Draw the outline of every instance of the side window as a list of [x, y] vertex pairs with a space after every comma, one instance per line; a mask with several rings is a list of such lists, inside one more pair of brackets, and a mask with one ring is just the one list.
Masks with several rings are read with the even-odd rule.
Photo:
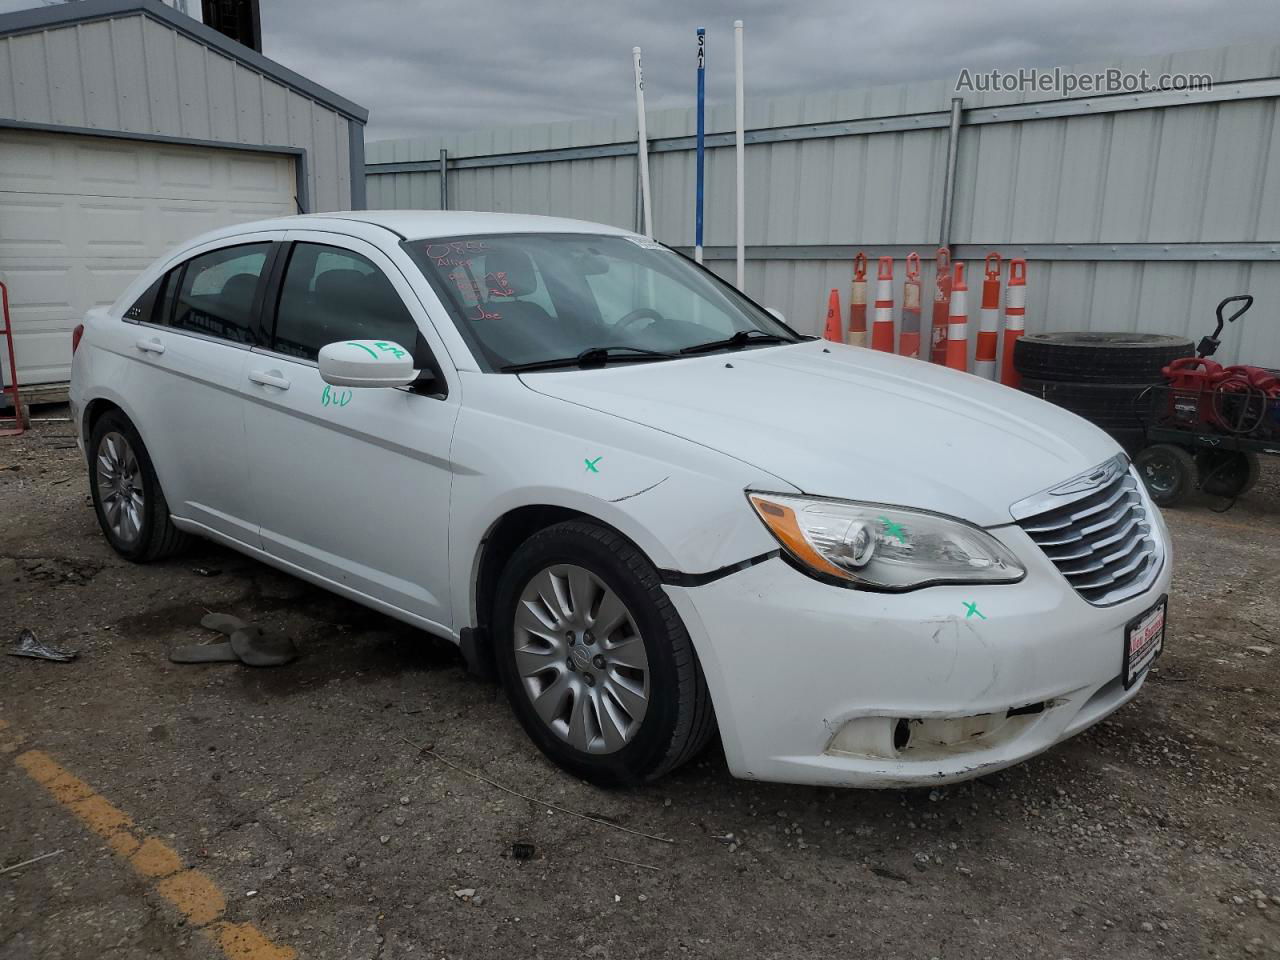
[[322, 346], [339, 340], [368, 339], [393, 341], [413, 352], [418, 335], [418, 328], [402, 299], [385, 275], [368, 259], [357, 253], [335, 247], [309, 243], [296, 243], [284, 274], [276, 316], [272, 349], [280, 353], [315, 361]]
[[124, 319], [136, 322], [150, 322], [163, 323], [162, 315], [158, 317], [153, 317], [155, 304], [169, 275], [165, 274], [156, 280], [123, 314]]
[[174, 284], [176, 295], [170, 326], [238, 343], [253, 345], [257, 343], [253, 302], [270, 247], [270, 243], [257, 243], [219, 249], [193, 258], [181, 269], [180, 282]]

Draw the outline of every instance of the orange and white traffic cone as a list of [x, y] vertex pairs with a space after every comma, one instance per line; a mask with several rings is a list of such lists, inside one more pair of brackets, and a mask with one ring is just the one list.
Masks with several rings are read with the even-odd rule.
[[906, 262], [906, 279], [904, 283], [904, 295], [902, 311], [902, 327], [899, 345], [899, 355], [919, 359], [920, 345], [921, 298], [920, 277], [920, 257], [915, 251], [908, 255]]
[[866, 347], [867, 331], [867, 280], [866, 276], [867, 260], [865, 253], [860, 251], [854, 258], [854, 274], [851, 289], [849, 325], [845, 341], [850, 345]]
[[996, 358], [999, 329], [1000, 257], [999, 252], [991, 252], [985, 259], [985, 275], [982, 290], [979, 324], [975, 348], [974, 374], [990, 380], [996, 379]]
[[893, 294], [892, 286], [894, 262], [892, 257], [884, 256], [879, 258], [877, 278], [877, 292], [875, 304], [875, 315], [871, 337], [871, 349], [892, 353], [894, 349]]
[[830, 291], [825, 323], [824, 338], [836, 342], [843, 342], [841, 312], [838, 290], [833, 287]]
[[968, 322], [966, 300], [967, 288], [964, 278], [965, 265], [961, 262], [954, 265], [954, 273], [950, 289], [950, 304], [947, 330], [946, 353], [946, 366], [956, 370], [967, 371], [967, 326]]
[[1026, 274], [1026, 260], [1019, 258], [1010, 261], [1008, 286], [1006, 295], [1005, 322], [1000, 383], [1014, 387], [1020, 386], [1020, 377], [1014, 365], [1014, 355], [1016, 340], [1022, 336], [1025, 330]]
[[935, 292], [932, 317], [930, 361], [937, 364], [944, 364], [946, 359], [951, 276], [950, 271], [951, 266], [949, 248], [943, 247], [938, 249], [936, 256]]

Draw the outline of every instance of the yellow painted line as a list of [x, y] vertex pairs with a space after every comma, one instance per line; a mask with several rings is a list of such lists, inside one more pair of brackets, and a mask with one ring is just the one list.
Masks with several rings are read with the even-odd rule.
[[[230, 960], [295, 960], [297, 954], [292, 948], [275, 944], [253, 924], [228, 922], [222, 919], [226, 906], [225, 896], [211, 878], [199, 870], [187, 868], [179, 854], [158, 837], [142, 835], [129, 816], [42, 751], [30, 750], [18, 755], [14, 761], [60, 805], [74, 815], [90, 830], [97, 835], [163, 898], [172, 904], [192, 927], [198, 928]], [[9, 725], [0, 720], [0, 733]]]

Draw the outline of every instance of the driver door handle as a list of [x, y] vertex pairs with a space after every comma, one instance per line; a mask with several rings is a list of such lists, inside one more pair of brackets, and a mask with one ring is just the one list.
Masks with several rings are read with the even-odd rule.
[[250, 371], [247, 378], [252, 382], [266, 386], [274, 387], [281, 390], [288, 390], [291, 385], [291, 381], [287, 379], [277, 371]]
[[135, 343], [136, 348], [145, 353], [163, 354], [165, 351], [165, 345], [156, 337], [152, 337], [147, 339], [140, 338]]

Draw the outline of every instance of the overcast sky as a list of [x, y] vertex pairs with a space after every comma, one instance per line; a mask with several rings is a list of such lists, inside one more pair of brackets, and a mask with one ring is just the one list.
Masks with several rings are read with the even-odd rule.
[[[960, 70], [1105, 62], [1126, 56], [1196, 49], [1258, 39], [1280, 40], [1280, 7], [1275, 0], [1038, 0], [932, 0], [879, 4], [831, 0], [683, 0], [576, 0], [357, 0], [261, 0], [265, 54], [370, 109], [370, 140], [565, 119], [622, 115], [634, 112], [630, 51], [637, 44], [644, 49], [647, 99], [652, 108], [690, 105], [694, 87], [694, 28], [705, 25], [708, 32], [708, 103], [732, 100], [734, 18], [745, 20], [748, 98], [956, 76]], [[35, 0], [0, 0], [0, 11], [37, 5]]]

